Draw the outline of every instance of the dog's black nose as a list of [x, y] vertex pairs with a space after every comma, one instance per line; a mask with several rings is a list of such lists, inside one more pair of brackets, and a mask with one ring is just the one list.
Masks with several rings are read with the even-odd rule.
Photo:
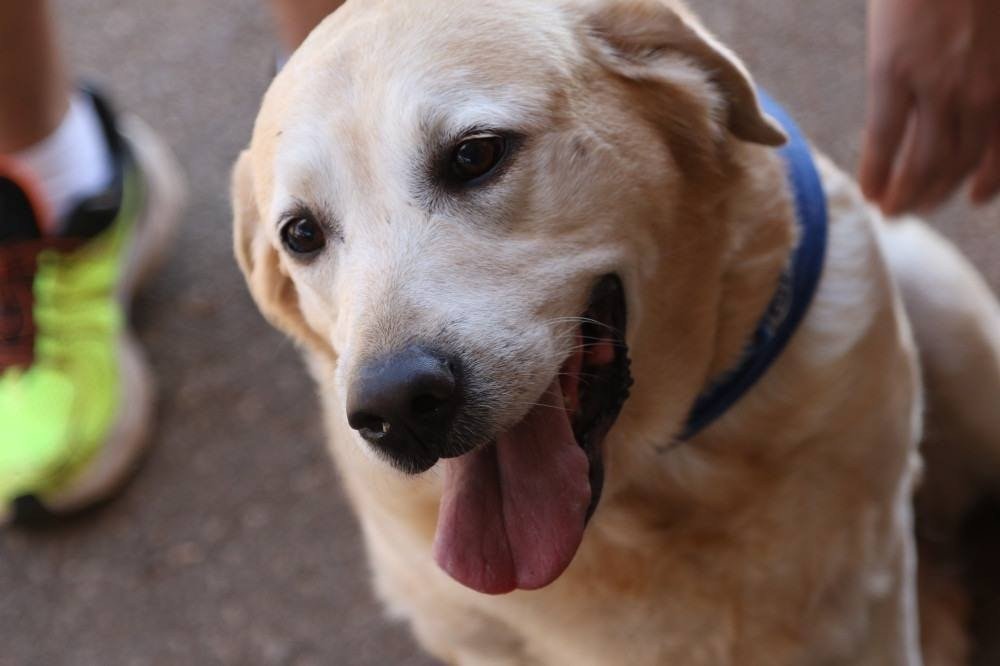
[[367, 441], [404, 471], [418, 473], [430, 468], [443, 453], [444, 445], [461, 401], [461, 391], [454, 361], [416, 346], [412, 346], [391, 355], [371, 361], [360, 368], [349, 390], [347, 405], [348, 423]]

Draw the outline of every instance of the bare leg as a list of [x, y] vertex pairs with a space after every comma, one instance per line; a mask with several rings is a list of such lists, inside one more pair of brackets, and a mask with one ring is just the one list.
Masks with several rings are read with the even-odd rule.
[[69, 89], [64, 67], [55, 42], [55, 29], [51, 21], [47, 0], [0, 1], [0, 153], [10, 153], [34, 144], [49, 135], [59, 124], [67, 109]]
[[344, 3], [344, 0], [270, 0], [278, 25], [279, 34], [285, 46], [289, 52], [295, 50], [318, 23]]

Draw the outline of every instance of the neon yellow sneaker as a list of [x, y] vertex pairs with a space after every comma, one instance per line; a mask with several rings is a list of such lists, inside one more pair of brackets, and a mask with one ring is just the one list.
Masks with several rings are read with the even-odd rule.
[[74, 513], [107, 499], [131, 476], [145, 448], [153, 404], [153, 382], [149, 367], [128, 326], [128, 307], [139, 284], [161, 257], [183, 200], [182, 178], [172, 155], [147, 127], [134, 118], [118, 122], [101, 98], [92, 95], [116, 162], [115, 178], [108, 191], [81, 203], [68, 221], [66, 232], [57, 238], [40, 233], [43, 210], [26, 179], [0, 165], [0, 522]]

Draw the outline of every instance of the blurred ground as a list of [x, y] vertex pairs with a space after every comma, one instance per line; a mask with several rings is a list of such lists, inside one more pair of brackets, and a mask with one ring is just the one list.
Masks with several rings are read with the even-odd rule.
[[[231, 256], [227, 183], [230, 164], [247, 140], [257, 105], [273, 68], [274, 48], [267, 16], [259, 4], [248, 0], [89, 0], [85, 3], [62, 0], [59, 4], [70, 59], [76, 71], [108, 83], [122, 104], [139, 113], [171, 141], [192, 181], [190, 207], [171, 262], [141, 303], [139, 325], [162, 381], [157, 445], [145, 469], [124, 498], [98, 515], [55, 532], [0, 534], [0, 665], [9, 666], [184, 664], [281, 664], [426, 665], [404, 628], [387, 623], [371, 598], [359, 535], [325, 457], [313, 390], [292, 347], [265, 325], [250, 302]], [[800, 0], [703, 0], [693, 2], [713, 29], [747, 61], [758, 80], [788, 105], [817, 144], [845, 167], [855, 164], [863, 109], [864, 0], [807, 3]], [[958, 240], [997, 287], [1000, 281], [1000, 207], [974, 215], [956, 205], [936, 216], [939, 227]]]

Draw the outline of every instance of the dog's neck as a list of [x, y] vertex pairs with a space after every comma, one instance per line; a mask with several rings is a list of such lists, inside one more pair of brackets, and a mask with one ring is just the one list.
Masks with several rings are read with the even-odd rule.
[[[795, 211], [797, 241], [765, 313], [759, 322], [738, 363], [711, 380], [711, 385], [700, 395], [691, 412], [680, 439], [687, 440], [695, 436], [734, 406], [758, 381], [781, 355], [808, 311], [819, 283], [825, 261], [828, 232], [828, 209], [825, 189], [821, 181], [810, 147], [793, 120], [768, 94], [761, 93], [762, 103], [769, 113], [782, 124], [787, 136], [787, 143], [780, 151], [785, 164]], [[784, 226], [785, 221], [779, 217], [774, 220], [779, 227]]]
[[630, 344], [633, 353], [636, 388], [630, 402], [642, 412], [660, 413], [659, 433], [679, 431], [695, 398], [716, 378], [737, 365], [776, 292], [781, 274], [786, 267], [796, 239], [796, 213], [783, 159], [772, 149], [735, 142], [725, 153], [726, 165], [717, 179], [686, 189], [685, 199], [673, 209], [682, 212], [675, 221], [675, 235], [684, 243], [661, 249], [665, 259], [642, 283], [641, 321]]
[[[664, 248], [666, 259], [640, 285], [643, 296], [639, 321], [630, 345], [633, 356], [634, 390], [607, 445], [608, 479], [630, 479], [629, 488], [611, 486], [605, 502], [610, 508], [617, 492], [643, 496], [654, 510], [649, 519], [659, 523], [666, 505], [683, 512], [693, 498], [685, 488], [669, 482], [669, 472], [660, 464], [684, 426], [692, 405], [714, 378], [737, 365], [774, 296], [796, 241], [796, 212], [783, 158], [773, 149], [735, 142], [727, 153], [725, 172], [715, 181], [692, 190], [675, 210], [686, 211], [676, 235], [685, 239], [684, 252]], [[616, 440], [614, 432], [642, 433], [629, 441]], [[632, 512], [637, 504], [626, 501]]]
[[733, 154], [734, 166], [741, 175], [737, 187], [720, 204], [719, 212], [727, 226], [728, 248], [724, 258], [718, 302], [718, 316], [714, 334], [714, 346], [706, 380], [710, 381], [736, 366], [745, 352], [748, 343], [774, 297], [780, 277], [787, 266], [797, 235], [796, 215], [792, 194], [788, 185], [785, 165], [772, 149], [741, 145]]

